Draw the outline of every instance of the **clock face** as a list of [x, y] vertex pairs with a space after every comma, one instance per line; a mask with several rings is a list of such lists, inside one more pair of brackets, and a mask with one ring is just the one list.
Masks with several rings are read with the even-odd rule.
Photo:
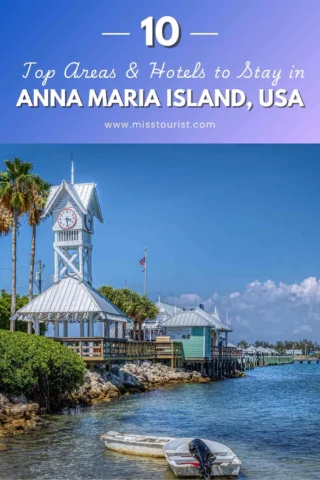
[[93, 217], [91, 212], [89, 210], [88, 212], [84, 218], [86, 228], [90, 233], [93, 229]]
[[61, 228], [65, 230], [70, 229], [74, 227], [77, 221], [77, 217], [76, 213], [73, 209], [69, 208], [65, 208], [59, 213], [58, 218], [58, 223]]

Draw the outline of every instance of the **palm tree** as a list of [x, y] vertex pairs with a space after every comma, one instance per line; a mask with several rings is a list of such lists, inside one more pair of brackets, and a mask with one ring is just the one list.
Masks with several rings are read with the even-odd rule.
[[27, 162], [22, 162], [19, 158], [15, 158], [11, 161], [5, 160], [6, 171], [0, 173], [0, 203], [1, 211], [7, 212], [8, 217], [12, 219], [12, 225], [11, 229], [12, 233], [12, 289], [11, 312], [13, 316], [16, 312], [16, 275], [17, 253], [16, 249], [17, 243], [17, 233], [20, 217], [28, 211], [30, 198], [28, 194], [28, 186], [32, 173], [32, 164]]
[[9, 234], [12, 228], [13, 218], [13, 217], [10, 211], [8, 211], [1, 206], [1, 203], [0, 206], [0, 236], [5, 236]]
[[29, 285], [29, 301], [33, 300], [33, 289], [34, 269], [35, 261], [36, 239], [36, 234], [37, 228], [41, 222], [41, 218], [46, 201], [49, 191], [51, 185], [47, 182], [37, 175], [34, 175], [31, 179], [28, 189], [29, 191], [30, 199], [28, 215], [28, 222], [32, 229], [31, 249], [30, 262]]
[[150, 320], [155, 319], [158, 314], [158, 309], [154, 303], [149, 300], [146, 296], [141, 296], [140, 299], [142, 314], [139, 319], [138, 326], [139, 324], [139, 335], [138, 333], [139, 340], [142, 340], [142, 325], [145, 320], [150, 319]]
[[105, 296], [121, 310], [125, 313], [125, 315], [133, 321], [133, 329], [132, 338], [136, 341], [137, 331], [137, 327], [139, 328], [138, 335], [140, 341], [142, 338], [142, 324], [147, 318], [152, 319], [156, 318], [158, 311], [157, 307], [146, 297], [139, 294], [127, 288], [115, 289], [110, 286], [101, 286], [98, 290], [101, 294]]

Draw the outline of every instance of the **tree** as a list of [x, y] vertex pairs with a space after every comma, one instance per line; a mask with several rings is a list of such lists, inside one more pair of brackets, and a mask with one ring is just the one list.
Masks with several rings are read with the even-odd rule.
[[29, 203], [28, 218], [28, 222], [32, 229], [31, 249], [30, 258], [29, 290], [29, 301], [33, 300], [34, 267], [35, 263], [36, 236], [37, 226], [41, 223], [41, 218], [49, 192], [50, 188], [50, 184], [37, 175], [31, 176], [29, 187], [28, 187], [30, 198]]
[[272, 346], [272, 345], [265, 341], [256, 341], [255, 343], [255, 347], [271, 348]]
[[[3, 290], [0, 293], [0, 329], [7, 330], [9, 329], [11, 312], [11, 300], [12, 296], [8, 293]], [[17, 295], [16, 300], [18, 310], [28, 303], [28, 296], [21, 296]], [[27, 323], [20, 321], [16, 321], [16, 330], [24, 332], [28, 331], [27, 330]]]
[[[12, 232], [12, 287], [11, 310], [13, 316], [16, 312], [16, 276], [17, 254], [17, 233], [20, 217], [28, 211], [30, 199], [30, 195], [28, 195], [28, 188], [32, 173], [32, 164], [27, 162], [22, 162], [19, 158], [15, 158], [11, 161], [5, 160], [6, 171], [0, 173], [0, 205], [1, 211], [5, 213], [8, 217], [12, 219], [12, 224], [10, 228]], [[8, 227], [1, 232], [8, 233]]]
[[248, 347], [248, 343], [244, 340], [243, 340], [239, 342], [237, 346], [240, 348], [244, 349]]
[[133, 339], [136, 339], [137, 335], [137, 326], [138, 328], [138, 336], [139, 340], [142, 340], [142, 324], [147, 319], [152, 319], [156, 318], [158, 311], [157, 307], [145, 296], [142, 296], [135, 292], [127, 288], [115, 289], [110, 286], [103, 286], [98, 289], [100, 293], [110, 300], [115, 305], [129, 318], [133, 321]]
[[[10, 326], [11, 308], [11, 300], [12, 296], [4, 290], [0, 290], [0, 330], [9, 330]], [[17, 310], [25, 306], [28, 302], [28, 296], [26, 295], [20, 296], [22, 295], [17, 294], [16, 299]], [[27, 322], [18, 320], [16, 320], [15, 330], [23, 332], [27, 332]], [[47, 322], [42, 322], [44, 323], [40, 323], [40, 335], [44, 335], [48, 328]]]

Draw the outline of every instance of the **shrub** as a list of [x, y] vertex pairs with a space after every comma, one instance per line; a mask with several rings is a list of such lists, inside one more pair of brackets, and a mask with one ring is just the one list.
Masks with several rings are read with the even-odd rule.
[[30, 335], [20, 332], [13, 332], [0, 330], [0, 391], [6, 394], [23, 394], [29, 399], [37, 402], [49, 411], [59, 406], [61, 396], [72, 391], [84, 383], [85, 364], [81, 358], [68, 348], [53, 340], [37, 335]]

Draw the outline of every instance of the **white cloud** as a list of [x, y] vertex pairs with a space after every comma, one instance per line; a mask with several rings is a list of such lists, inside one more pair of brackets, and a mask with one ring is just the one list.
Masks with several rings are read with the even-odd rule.
[[180, 306], [195, 306], [200, 303], [204, 303], [206, 310], [211, 312], [216, 305], [224, 321], [227, 308], [229, 313], [229, 321], [234, 329], [233, 337], [234, 341], [244, 339], [248, 341], [254, 341], [260, 339], [270, 341], [290, 339], [290, 335], [308, 336], [312, 340], [320, 342], [320, 279], [310, 277], [305, 279], [300, 283], [288, 284], [281, 282], [277, 283], [271, 280], [262, 282], [257, 279], [245, 286], [243, 290], [221, 295], [216, 292], [208, 298], [201, 298], [198, 294], [192, 293], [166, 298], [168, 302]]
[[309, 325], [303, 325], [293, 330], [293, 334], [298, 334], [308, 332], [313, 332], [313, 330], [311, 326]]
[[168, 297], [164, 300], [172, 305], [181, 306], [195, 306], [201, 303], [201, 298], [199, 295], [195, 294], [182, 294], [176, 297], [174, 296]]
[[240, 292], [234, 292], [230, 294], [229, 297], [231, 299], [233, 299], [239, 297], [241, 295]]

